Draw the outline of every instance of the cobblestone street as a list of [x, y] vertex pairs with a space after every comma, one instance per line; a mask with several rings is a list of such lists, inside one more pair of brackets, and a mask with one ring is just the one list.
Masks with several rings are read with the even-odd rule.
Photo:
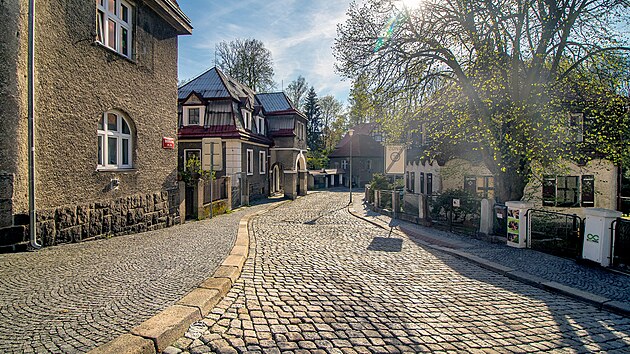
[[191, 330], [166, 349], [167, 353], [189, 352], [200, 353], [215, 351], [225, 353], [248, 352], [343, 353], [449, 351], [473, 352], [478, 351], [518, 352], [552, 351], [573, 352], [627, 352], [630, 342], [630, 319], [598, 309], [581, 302], [520, 283], [451, 255], [419, 245], [411, 239], [388, 232], [349, 214], [346, 208], [348, 195], [341, 192], [320, 192], [281, 206], [253, 220], [252, 251], [240, 278], [228, 294], [204, 321], [208, 327], [200, 336]]
[[254, 206], [209, 220], [188, 223], [161, 230], [95, 241], [46, 248], [36, 252], [0, 255], [0, 353], [45, 352], [59, 353], [85, 352], [124, 333], [178, 300], [212, 273], [228, 254], [234, 242], [240, 219], [245, 215], [258, 210], [264, 206]]

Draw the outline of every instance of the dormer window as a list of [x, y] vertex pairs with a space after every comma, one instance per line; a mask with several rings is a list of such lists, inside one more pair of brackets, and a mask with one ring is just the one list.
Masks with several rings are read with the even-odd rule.
[[128, 58], [132, 58], [133, 22], [133, 6], [129, 2], [122, 0], [96, 0], [97, 9], [96, 22], [96, 41], [105, 46]]
[[243, 109], [243, 116], [245, 127], [245, 129], [250, 130], [252, 130], [252, 119], [251, 112], [245, 109]]
[[256, 119], [256, 123], [257, 133], [263, 135], [265, 134], [264, 118], [259, 116], [257, 116]]
[[183, 126], [196, 125], [203, 125], [204, 111], [204, 106], [185, 106], [183, 112]]

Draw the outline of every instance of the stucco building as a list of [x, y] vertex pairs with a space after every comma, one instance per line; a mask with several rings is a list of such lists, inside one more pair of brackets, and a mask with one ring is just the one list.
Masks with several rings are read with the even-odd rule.
[[179, 160], [179, 171], [185, 171], [187, 161], [198, 157], [204, 170], [212, 169], [217, 177], [230, 176], [232, 183], [232, 208], [277, 193], [282, 193], [291, 198], [306, 194], [306, 120], [305, 116], [291, 105], [284, 93], [257, 94], [250, 88], [234, 79], [217, 68], [212, 68], [180, 87], [178, 96], [179, 108], [179, 128], [178, 132]]
[[[28, 92], [28, 0], [3, 2], [0, 14], [0, 118], [0, 216], [0, 246], [24, 245], [28, 239], [29, 203], [29, 160], [33, 161], [37, 239], [46, 245], [135, 232], [170, 226], [178, 220], [176, 184], [177, 151], [163, 148], [163, 137], [174, 137], [176, 132], [177, 54], [179, 35], [191, 34], [191, 23], [173, 0], [73, 0], [65, 2], [37, 2], [34, 35], [34, 87], [32, 97]], [[28, 129], [30, 96], [34, 101], [33, 129]], [[34, 159], [29, 159], [28, 131], [33, 131]]]

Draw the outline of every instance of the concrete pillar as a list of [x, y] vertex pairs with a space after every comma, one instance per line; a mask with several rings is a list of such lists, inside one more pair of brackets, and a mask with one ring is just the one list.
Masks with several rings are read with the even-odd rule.
[[230, 176], [225, 176], [225, 187], [227, 198], [227, 210], [231, 210], [232, 208], [232, 180]]
[[375, 190], [375, 198], [374, 205], [378, 208], [380, 208], [380, 199], [381, 191], [379, 190]]
[[186, 215], [186, 183], [183, 181], [179, 181], [178, 183], [179, 199], [179, 205], [180, 223], [183, 224], [185, 223]]
[[480, 225], [479, 233], [489, 235], [492, 229], [493, 223], [494, 214], [493, 205], [490, 205], [490, 201], [484, 198], [481, 202]]
[[204, 180], [200, 178], [197, 183], [197, 190], [196, 197], [197, 195], [196, 202], [197, 202], [195, 206], [197, 210], [197, 219], [201, 219], [204, 218], [204, 209], [203, 205], [204, 199], [204, 185], [205, 181]]
[[308, 187], [308, 173], [306, 172], [299, 172], [298, 174], [298, 178], [300, 178], [300, 191], [299, 195], [302, 196], [303, 196], [307, 195]]

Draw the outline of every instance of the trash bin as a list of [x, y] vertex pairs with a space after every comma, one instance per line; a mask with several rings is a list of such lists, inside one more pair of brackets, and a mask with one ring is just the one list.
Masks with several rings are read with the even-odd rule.
[[611, 224], [616, 218], [621, 217], [622, 212], [599, 208], [585, 208], [585, 214], [584, 237], [582, 257], [589, 260], [596, 262], [605, 267], [610, 266], [611, 262]]
[[527, 248], [527, 223], [526, 214], [529, 209], [533, 208], [533, 204], [519, 201], [509, 201], [505, 203], [507, 210], [507, 245], [518, 248]]

